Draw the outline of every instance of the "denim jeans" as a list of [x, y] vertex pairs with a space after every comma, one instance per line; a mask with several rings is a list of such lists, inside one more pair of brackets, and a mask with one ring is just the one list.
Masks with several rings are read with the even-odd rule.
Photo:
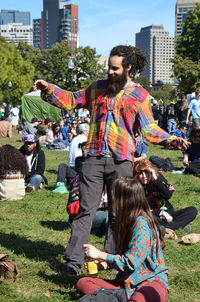
[[91, 233], [96, 235], [100, 237], [104, 236], [107, 232], [108, 228], [108, 212], [101, 210], [97, 210], [93, 220], [91, 231]]
[[176, 128], [176, 122], [174, 118], [170, 118], [169, 120], [168, 118], [167, 127], [168, 133], [169, 133], [175, 130]]
[[41, 175], [37, 174], [33, 175], [30, 179], [29, 182], [25, 184], [27, 188], [27, 186], [33, 186], [35, 189], [35, 191], [39, 189], [40, 188], [40, 184], [44, 182], [43, 177]]
[[59, 142], [63, 143], [66, 147], [70, 145], [69, 141], [68, 140], [64, 140], [61, 138], [56, 138], [58, 139], [54, 139], [53, 142], [54, 143], [59, 143]]

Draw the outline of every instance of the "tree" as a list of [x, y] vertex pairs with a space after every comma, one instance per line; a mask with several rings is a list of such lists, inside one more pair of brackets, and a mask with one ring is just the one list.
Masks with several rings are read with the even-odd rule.
[[196, 63], [198, 63], [200, 59], [200, 4], [196, 4], [196, 5], [193, 12], [190, 12], [186, 20], [183, 24], [183, 32], [176, 42], [176, 53], [177, 57], [187, 58], [191, 60]]
[[173, 69], [179, 84], [178, 86], [179, 94], [185, 94], [193, 92], [196, 88], [200, 87], [200, 60], [199, 63], [194, 63], [191, 59], [187, 58], [184, 59], [180, 57], [181, 58], [175, 58], [174, 60], [174, 64]]
[[79, 89], [87, 86], [92, 82], [96, 80], [102, 78], [100, 79], [105, 78], [107, 73], [103, 65], [99, 64], [98, 61], [100, 56], [96, 54], [96, 49], [93, 49], [88, 46], [86, 47], [79, 47], [76, 52], [74, 59], [75, 65], [74, 74], [75, 78], [74, 76], [75, 81], [74, 86], [75, 89]]
[[1, 68], [0, 77], [0, 102], [4, 101], [8, 102], [9, 98], [9, 89], [8, 84], [10, 80], [12, 82], [11, 99], [13, 105], [19, 104], [21, 100], [21, 96], [25, 93], [29, 92], [33, 85], [34, 69], [33, 65], [29, 61], [24, 61], [20, 53], [12, 43], [8, 43], [0, 36], [0, 64]]
[[149, 79], [144, 76], [140, 76], [136, 78], [136, 82], [138, 83], [149, 92], [151, 91], [151, 81], [150, 83]]
[[38, 74], [38, 70], [40, 70], [41, 63], [43, 55], [42, 54], [39, 48], [34, 48], [34, 47], [26, 43], [27, 42], [22, 42], [19, 42], [16, 48], [19, 50], [22, 57], [24, 61], [32, 62], [30, 63], [34, 66], [35, 70], [34, 76], [34, 80], [39, 78], [40, 74], [39, 72]]
[[175, 98], [176, 91], [175, 88], [171, 87], [173, 86], [169, 84], [164, 84], [160, 89], [156, 91], [152, 91], [151, 94], [154, 98], [158, 100], [162, 99], [162, 100], [166, 106], [167, 105], [169, 104], [171, 100]]
[[177, 38], [176, 45], [176, 57], [172, 60], [173, 64], [173, 70], [176, 77], [178, 81], [178, 90], [180, 94], [185, 94], [193, 92], [196, 88], [200, 86], [200, 4], [196, 4], [193, 12], [190, 12], [186, 20], [183, 24], [183, 32], [181, 36]]
[[97, 78], [105, 76], [106, 72], [104, 67], [98, 63], [99, 56], [96, 54], [96, 50], [89, 47], [79, 47], [78, 49], [74, 50], [71, 49], [66, 41], [62, 41], [62, 42], [54, 44], [51, 49], [45, 50], [44, 54], [40, 58], [40, 62], [38, 65], [37, 74], [37, 78], [41, 78], [51, 83], [53, 83], [64, 89], [70, 90], [70, 72], [68, 68], [68, 64], [70, 57], [73, 59], [74, 64], [74, 68], [72, 72], [73, 88], [75, 90], [77, 90], [87, 86], [88, 85]]

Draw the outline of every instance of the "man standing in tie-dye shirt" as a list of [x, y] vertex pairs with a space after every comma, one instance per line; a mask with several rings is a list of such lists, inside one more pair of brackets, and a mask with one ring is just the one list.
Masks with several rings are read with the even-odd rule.
[[99, 80], [94, 82], [88, 87], [75, 92], [69, 92], [42, 80], [37, 80], [34, 85], [34, 89], [41, 89], [43, 100], [57, 107], [68, 110], [78, 107], [87, 108], [90, 112], [91, 118], [89, 135], [85, 151], [85, 158], [80, 169], [80, 207], [79, 212], [73, 222], [72, 227], [71, 236], [66, 249], [66, 270], [68, 274], [75, 275], [80, 271], [84, 258], [84, 254], [81, 246], [88, 241], [92, 221], [100, 201], [104, 185], [107, 185], [109, 217], [109, 227], [105, 242], [105, 251], [114, 254], [116, 246], [114, 226], [115, 218], [112, 210], [111, 193], [111, 186], [114, 180], [122, 176], [132, 176], [133, 165], [135, 146], [135, 141], [134, 132], [140, 127], [143, 135], [148, 141], [155, 144], [172, 145], [176, 148], [187, 148], [188, 142], [183, 139], [171, 136], [156, 125], [153, 118], [149, 94], [143, 87], [133, 81], [137, 73], [141, 73], [145, 67], [147, 61], [142, 51], [135, 47], [121, 45], [113, 48], [110, 54], [108, 66], [108, 78], [105, 80]]

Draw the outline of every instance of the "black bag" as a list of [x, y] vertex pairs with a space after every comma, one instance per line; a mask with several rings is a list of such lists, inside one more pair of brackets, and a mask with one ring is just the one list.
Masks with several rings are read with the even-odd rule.
[[152, 156], [148, 159], [150, 160], [152, 164], [156, 166], [156, 168], [160, 169], [164, 171], [171, 171], [175, 169], [174, 165], [172, 163], [170, 158], [161, 158], [157, 156]]
[[91, 294], [86, 295], [79, 299], [78, 302], [127, 302], [127, 298], [126, 296], [125, 289], [123, 288], [119, 289], [115, 289], [99, 288]]

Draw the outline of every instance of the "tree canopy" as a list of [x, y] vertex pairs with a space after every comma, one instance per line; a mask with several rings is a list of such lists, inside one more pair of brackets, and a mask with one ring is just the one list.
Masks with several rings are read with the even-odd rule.
[[196, 4], [193, 12], [190, 12], [186, 20], [183, 24], [183, 31], [181, 35], [177, 38], [176, 45], [176, 55], [173, 61], [174, 65], [173, 66], [173, 70], [179, 84], [179, 92], [180, 94], [184, 93], [185, 94], [193, 92], [196, 88], [200, 86], [200, 4]]
[[158, 100], [162, 99], [163, 103], [166, 105], [168, 105], [172, 99], [173, 100], [176, 96], [176, 89], [171, 86], [173, 85], [168, 84], [164, 84], [159, 90], [153, 91], [152, 90], [151, 94], [154, 98]]
[[181, 35], [177, 38], [176, 45], [176, 51], [177, 57], [187, 58], [191, 60], [196, 63], [198, 63], [200, 59], [200, 4], [196, 4], [194, 11], [189, 13], [186, 20], [183, 24], [183, 31]]
[[29, 92], [30, 88], [32, 87], [34, 74], [34, 68], [31, 62], [23, 60], [22, 56], [15, 46], [11, 44], [6, 42], [4, 38], [0, 37], [0, 95], [0, 102], [4, 101], [9, 102], [9, 90], [8, 83], [11, 82], [13, 86], [10, 88], [11, 96], [11, 101], [13, 105], [18, 104], [21, 97], [24, 93]]
[[136, 82], [138, 83], [149, 92], [151, 91], [151, 83], [149, 79], [147, 77], [143, 76], [140, 76], [136, 78]]
[[55, 84], [64, 89], [70, 89], [71, 85], [71, 72], [68, 67], [69, 59], [72, 58], [74, 65], [72, 72], [73, 90], [77, 90], [87, 86], [93, 81], [98, 78], [105, 76], [106, 72], [105, 68], [100, 64], [98, 62], [100, 56], [96, 54], [96, 50], [89, 47], [80, 47], [74, 50], [71, 49], [66, 41], [62, 41], [53, 45], [52, 48], [45, 50], [42, 55], [39, 50], [32, 47], [23, 43], [19, 44], [18, 48], [25, 59], [30, 61], [35, 68], [35, 72], [34, 79], [43, 79], [51, 83]]
[[[9, 90], [8, 83], [12, 81], [11, 94], [11, 101], [13, 105], [19, 104], [23, 94], [28, 93], [32, 88], [33, 84], [36, 79], [43, 79], [54, 84], [55, 84], [64, 89], [70, 90], [72, 78], [73, 90], [77, 90], [85, 87], [95, 80], [106, 76], [106, 71], [103, 65], [98, 63], [100, 56], [96, 54], [96, 50], [88, 46], [86, 47], [80, 47], [76, 50], [72, 50], [65, 41], [54, 44], [51, 49], [44, 50], [43, 53], [38, 49], [24, 42], [20, 42], [17, 46], [11, 43], [6, 42], [4, 38], [0, 37], [0, 64], [1, 68], [0, 77], [0, 102], [9, 101]], [[74, 65], [72, 72], [68, 69], [69, 58], [72, 58]]]

